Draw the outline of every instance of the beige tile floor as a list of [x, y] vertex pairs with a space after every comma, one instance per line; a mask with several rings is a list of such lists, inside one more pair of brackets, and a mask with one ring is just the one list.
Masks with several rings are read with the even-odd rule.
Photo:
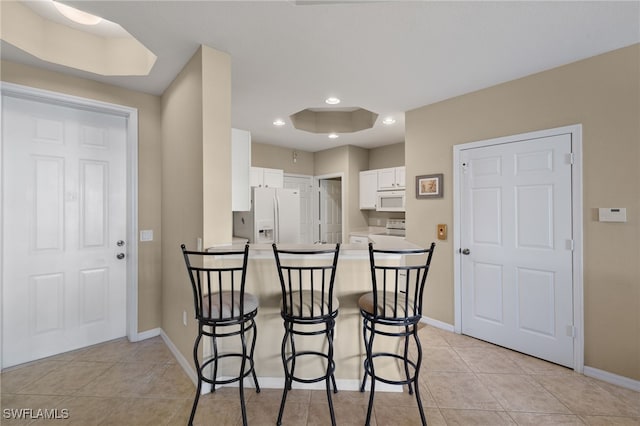
[[[640, 393], [625, 389], [577, 374], [568, 369], [473, 339], [426, 326], [420, 330], [425, 357], [419, 382], [428, 425], [640, 425]], [[159, 337], [132, 344], [121, 339], [5, 370], [1, 373], [2, 407], [1, 424], [110, 425], [186, 425], [195, 388]], [[330, 424], [324, 391], [294, 390], [289, 394], [283, 423], [289, 426]], [[241, 425], [237, 388], [223, 388], [201, 398], [196, 418], [197, 425]], [[419, 425], [419, 417], [414, 397], [407, 394], [377, 392], [372, 425]], [[249, 425], [275, 425], [281, 396], [281, 390], [264, 389], [259, 393], [246, 389]], [[341, 391], [333, 397], [338, 425], [363, 425], [366, 415], [368, 393]], [[18, 420], [6, 418], [7, 409], [31, 408], [34, 417], [39, 409], [58, 409], [59, 417], [68, 412], [68, 419], [46, 420]]]

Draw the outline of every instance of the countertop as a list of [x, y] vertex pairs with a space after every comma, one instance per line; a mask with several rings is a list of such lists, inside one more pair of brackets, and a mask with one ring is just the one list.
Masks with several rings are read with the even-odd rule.
[[[421, 247], [402, 238], [388, 238], [382, 241], [374, 243], [374, 248], [389, 250], [399, 250], [420, 249]], [[356, 244], [346, 243], [340, 245], [340, 258], [357, 258], [368, 259], [368, 244]], [[273, 257], [273, 250], [271, 244], [249, 244], [250, 254], [251, 258], [258, 258]], [[335, 246], [331, 244], [279, 244], [278, 247], [282, 249], [307, 250], [311, 251], [316, 250], [331, 249]], [[226, 250], [243, 250], [245, 244], [222, 244], [207, 248], [207, 251]]]
[[362, 236], [367, 237], [371, 234], [375, 234], [382, 233], [386, 231], [386, 227], [372, 226], [368, 226], [370, 227], [362, 228], [357, 228], [352, 230], [349, 234], [351, 236]]

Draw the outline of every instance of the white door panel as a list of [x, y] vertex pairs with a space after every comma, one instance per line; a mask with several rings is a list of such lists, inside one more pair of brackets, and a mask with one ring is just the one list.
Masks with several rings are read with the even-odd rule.
[[296, 244], [300, 243], [300, 195], [297, 189], [293, 189], [277, 188], [275, 194], [278, 213], [277, 222], [277, 243], [287, 243]]
[[324, 242], [333, 244], [338, 243], [342, 243], [342, 180], [321, 179], [320, 182], [320, 240]]
[[313, 176], [302, 176], [284, 175], [284, 188], [297, 189], [300, 195], [300, 242], [304, 244], [309, 244], [313, 243], [313, 225], [314, 221], [313, 208]]
[[569, 366], [573, 365], [573, 338], [567, 335], [567, 326], [573, 326], [573, 288], [571, 240], [572, 235], [571, 186], [571, 167], [568, 157], [571, 152], [571, 135], [567, 134], [525, 141], [469, 149], [461, 151], [461, 247], [469, 250], [469, 254], [461, 257], [462, 278], [462, 332], [466, 334], [561, 364]]
[[21, 363], [122, 336], [126, 333], [126, 259], [117, 260], [117, 252], [126, 253], [126, 247], [118, 247], [115, 242], [126, 239], [126, 121], [123, 117], [63, 106], [5, 96], [3, 100], [3, 300], [3, 367]]

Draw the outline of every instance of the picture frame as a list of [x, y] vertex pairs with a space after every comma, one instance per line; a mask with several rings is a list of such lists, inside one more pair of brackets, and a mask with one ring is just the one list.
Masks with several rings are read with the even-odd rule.
[[416, 176], [416, 198], [418, 199], [443, 198], [443, 174], [441, 173], [439, 174], [434, 174], [422, 175]]

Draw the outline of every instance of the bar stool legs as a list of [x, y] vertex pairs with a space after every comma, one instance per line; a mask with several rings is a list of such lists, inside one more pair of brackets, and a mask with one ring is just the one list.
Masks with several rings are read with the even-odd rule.
[[201, 395], [202, 383], [201, 376], [202, 378], [202, 370], [200, 366], [198, 354], [198, 348], [202, 335], [203, 334], [199, 333], [196, 339], [194, 344], [193, 355], [195, 363], [196, 371], [198, 378], [197, 382], [197, 386], [195, 398], [193, 403], [188, 425], [192, 426], [200, 396]]
[[[191, 426], [194, 420], [197, 407], [201, 394], [203, 382], [211, 383], [211, 393], [216, 392], [216, 384], [225, 384], [238, 381], [243, 425], [247, 426], [247, 420], [246, 407], [244, 395], [244, 378], [251, 374], [255, 385], [256, 393], [260, 393], [260, 388], [254, 366], [253, 356], [255, 350], [257, 331], [257, 327], [253, 318], [246, 327], [244, 323], [240, 324], [240, 330], [238, 331], [220, 334], [216, 333], [216, 327], [211, 325], [211, 332], [207, 332], [202, 329], [198, 335], [194, 344], [193, 353], [198, 380], [195, 399], [193, 403], [188, 425]], [[237, 357], [241, 359], [238, 377], [225, 380], [216, 381], [218, 370], [218, 360], [225, 357]], [[226, 337], [239, 334], [241, 339], [242, 352], [237, 354], [234, 353], [219, 355], [217, 343], [217, 337]], [[202, 336], [207, 336], [212, 338], [213, 357], [205, 362], [201, 364], [199, 358], [199, 346]], [[204, 376], [203, 369], [213, 363], [213, 373], [210, 379]], [[245, 332], [253, 329], [250, 347], [248, 352]], [[249, 362], [249, 371], [245, 371]]]
[[[427, 426], [426, 419], [421, 401], [419, 386], [419, 372], [421, 367], [422, 357], [422, 351], [420, 342], [417, 333], [417, 325], [405, 326], [405, 331], [401, 333], [376, 332], [375, 327], [375, 323], [363, 317], [363, 333], [366, 351], [366, 358], [364, 362], [364, 373], [360, 391], [364, 392], [366, 387], [367, 377], [371, 376], [371, 386], [365, 424], [366, 426], [370, 425], [371, 416], [373, 408], [375, 392], [375, 385], [376, 379], [391, 384], [407, 384], [409, 395], [414, 393], [413, 389], [415, 388], [415, 396], [418, 407], [422, 425]], [[402, 381], [395, 381], [383, 379], [375, 375], [374, 358], [379, 357], [389, 357], [389, 356], [403, 361], [406, 380]], [[404, 350], [402, 356], [390, 353], [373, 353], [373, 344], [376, 333], [378, 334], [399, 336], [404, 338]], [[409, 360], [409, 340], [412, 336], [416, 345], [418, 354], [415, 363]], [[414, 370], [413, 377], [410, 372], [410, 365]], [[368, 330], [370, 335], [367, 338]]]
[[[295, 322], [284, 320], [285, 334], [282, 341], [281, 350], [282, 361], [285, 373], [285, 381], [282, 398], [277, 421], [277, 425], [281, 425], [288, 391], [292, 389], [292, 382], [296, 381], [304, 383], [312, 383], [324, 380], [326, 385], [326, 391], [332, 426], [336, 426], [335, 414], [331, 395], [333, 386], [333, 394], [338, 392], [334, 373], [335, 369], [335, 363], [333, 359], [333, 342], [335, 322], [335, 318], [331, 318], [325, 322], [325, 329], [317, 331], [301, 331], [294, 328]], [[297, 378], [295, 374], [296, 358], [304, 355], [315, 355], [323, 357], [327, 359], [327, 368], [325, 374], [320, 377], [312, 379]], [[328, 347], [326, 354], [314, 351], [296, 351], [294, 335], [317, 335], [323, 334], [327, 337]], [[287, 356], [287, 343], [289, 343], [292, 352]]]
[[[422, 404], [421, 402], [419, 380], [419, 372], [421, 367], [422, 357], [422, 351], [421, 344], [417, 335], [417, 327], [418, 326], [414, 325], [412, 334], [416, 343], [418, 354], [416, 362], [416, 375], [414, 383], [415, 385], [415, 392], [417, 404], [418, 406], [422, 424], [426, 426], [427, 423]], [[405, 352], [405, 359], [407, 359], [407, 355]], [[409, 386], [409, 393], [411, 393], [411, 389]], [[405, 363], [405, 367], [408, 368], [406, 364]]]
[[[360, 390], [364, 393], [367, 377], [371, 377], [371, 387], [367, 412], [366, 425], [369, 425], [374, 401], [376, 381], [394, 385], [407, 385], [409, 394], [415, 393], [422, 426], [427, 424], [420, 396], [419, 374], [422, 361], [422, 352], [421, 345], [417, 332], [422, 313], [422, 303], [427, 275], [436, 243], [431, 243], [429, 248], [394, 250], [374, 248], [373, 244], [369, 242], [369, 249], [372, 284], [372, 291], [361, 296], [358, 301], [363, 322], [363, 337], [366, 350], [363, 379]], [[374, 363], [375, 358], [401, 361], [404, 368], [404, 379], [384, 377], [384, 372], [376, 373]], [[404, 346], [401, 354], [393, 352], [374, 352], [373, 342], [376, 335], [404, 339]], [[396, 254], [404, 257], [403, 261], [396, 265], [385, 264], [378, 255]], [[409, 340], [413, 336], [417, 349], [417, 359], [413, 360], [409, 355]], [[411, 261], [407, 261], [409, 256], [414, 256]]]

